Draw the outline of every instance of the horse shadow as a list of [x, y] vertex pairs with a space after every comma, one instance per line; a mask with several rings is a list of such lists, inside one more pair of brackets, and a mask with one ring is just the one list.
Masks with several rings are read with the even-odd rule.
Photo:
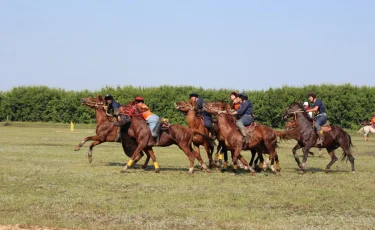
[[[180, 168], [164, 167], [159, 168], [163, 171], [171, 171], [184, 172], [188, 172], [188, 169], [184, 168]], [[109, 162], [105, 165], [112, 167], [112, 166], [119, 167], [124, 167], [125, 165], [125, 163], [115, 162]], [[142, 164], [135, 164], [129, 169], [142, 169]], [[146, 171], [154, 171], [154, 169], [152, 165], [147, 165], [149, 166], [145, 169], [142, 170]], [[196, 167], [194, 167], [195, 172], [204, 171], [204, 170], [199, 169], [197, 165]]]

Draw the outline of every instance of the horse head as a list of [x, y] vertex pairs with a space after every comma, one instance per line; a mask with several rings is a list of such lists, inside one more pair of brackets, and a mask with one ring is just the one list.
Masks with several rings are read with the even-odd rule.
[[81, 104], [84, 105], [85, 105], [91, 108], [102, 108], [104, 106], [105, 102], [105, 101], [102, 96], [103, 95], [100, 95], [96, 98], [89, 97], [87, 98], [82, 98], [81, 100]]
[[203, 107], [204, 111], [213, 115], [217, 115], [225, 111], [231, 110], [230, 109], [230, 105], [227, 103], [223, 101], [218, 101], [216, 102], [205, 102], [204, 106]]
[[190, 110], [194, 110], [195, 108], [195, 106], [193, 104], [191, 100], [190, 100], [186, 102], [183, 101], [174, 103], [176, 109], [184, 113], [188, 113]]
[[306, 113], [306, 115], [307, 115], [306, 111], [302, 104], [295, 102], [294, 102], [288, 106], [286, 110], [283, 111], [282, 116], [285, 120], [286, 119], [290, 117], [295, 117], [295, 114], [298, 113]]

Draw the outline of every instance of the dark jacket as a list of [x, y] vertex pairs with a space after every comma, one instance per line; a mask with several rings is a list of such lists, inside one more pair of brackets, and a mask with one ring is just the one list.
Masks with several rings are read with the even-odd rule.
[[242, 104], [241, 102], [240, 108], [237, 111], [238, 116], [251, 115], [253, 113], [252, 104], [249, 100], [245, 100]]
[[106, 111], [110, 114], [114, 114], [115, 111], [121, 107], [121, 104], [114, 100], [112, 100], [112, 101], [108, 106], [108, 111]]

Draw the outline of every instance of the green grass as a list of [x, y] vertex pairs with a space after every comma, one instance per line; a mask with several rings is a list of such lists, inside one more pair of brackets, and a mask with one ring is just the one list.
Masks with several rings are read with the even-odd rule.
[[[209, 173], [196, 169], [193, 175], [187, 175], [189, 162], [184, 153], [175, 146], [164, 148], [154, 148], [161, 170], [159, 174], [154, 174], [152, 164], [145, 170], [135, 168], [124, 174], [119, 173], [127, 159], [119, 143], [105, 143], [94, 148], [92, 164], [87, 161], [88, 142], [78, 153], [72, 150], [84, 137], [95, 134], [93, 126], [77, 125], [74, 133], [69, 132], [69, 125], [13, 123], [10, 127], [0, 124], [0, 225], [20, 224], [44, 226], [51, 228], [110, 229], [369, 229], [374, 228], [375, 220], [374, 178], [375, 166], [375, 138], [366, 143], [356, 132], [350, 132], [355, 146], [353, 150], [356, 161], [356, 174], [350, 173], [350, 164], [338, 160], [332, 167], [332, 172], [327, 174], [324, 170], [330, 158], [324, 149], [322, 157], [318, 157], [315, 149], [316, 156], [309, 158], [307, 164], [308, 172], [303, 175], [298, 175], [297, 166], [291, 153], [294, 142], [281, 143], [278, 151], [281, 167], [281, 176], [277, 176], [270, 171], [252, 176], [247, 172], [241, 171], [238, 176], [229, 172], [223, 173], [216, 169]], [[206, 161], [207, 157], [202, 148], [202, 156]], [[250, 158], [249, 152], [244, 152], [246, 159]], [[339, 157], [342, 153], [341, 149], [336, 152]]]

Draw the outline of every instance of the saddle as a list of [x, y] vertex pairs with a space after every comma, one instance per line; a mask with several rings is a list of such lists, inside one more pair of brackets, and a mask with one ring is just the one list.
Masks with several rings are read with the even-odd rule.
[[247, 132], [248, 133], [252, 133], [258, 124], [259, 123], [253, 122], [248, 126], [245, 126], [245, 128]]
[[[324, 133], [326, 133], [331, 131], [332, 129], [332, 128], [329, 121], [327, 121], [322, 127], [323, 134]], [[313, 123], [314, 126], [315, 122], [315, 120]]]

